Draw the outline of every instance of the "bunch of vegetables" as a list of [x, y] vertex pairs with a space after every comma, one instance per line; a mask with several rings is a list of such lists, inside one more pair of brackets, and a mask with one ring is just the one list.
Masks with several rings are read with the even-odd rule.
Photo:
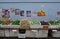
[[20, 26], [25, 26], [23, 27], [27, 26], [30, 26], [30, 20], [26, 19], [24, 19], [20, 21]]
[[0, 20], [0, 24], [2, 24], [4, 22]]
[[31, 25], [39, 25], [41, 24], [37, 21], [31, 21]]
[[56, 21], [55, 21], [49, 20], [51, 21], [47, 21], [52, 25], [59, 25], [60, 24], [60, 20]]
[[2, 18], [1, 22], [2, 22], [3, 25], [7, 25], [11, 23], [11, 20], [8, 18]]
[[12, 21], [12, 25], [21, 25], [19, 23], [21, 22], [18, 20], [14, 20], [16, 21]]
[[60, 20], [59, 20], [56, 22], [60, 24]]

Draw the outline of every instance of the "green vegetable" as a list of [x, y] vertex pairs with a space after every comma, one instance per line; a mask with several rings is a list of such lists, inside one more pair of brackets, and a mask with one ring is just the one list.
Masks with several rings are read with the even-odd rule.
[[60, 24], [60, 20], [59, 20], [56, 22]]
[[0, 24], [2, 24], [4, 22], [0, 20]]
[[49, 21], [48, 21], [51, 25], [55, 24], [53, 23], [55, 22], [51, 20]]
[[21, 25], [19, 23], [21, 22], [18, 20], [14, 20], [16, 21], [12, 21], [12, 25]]
[[38, 25], [41, 24], [37, 21], [31, 21], [31, 24], [34, 25]]
[[59, 21], [55, 21], [49, 20], [51, 21], [47, 21], [52, 25], [59, 25]]

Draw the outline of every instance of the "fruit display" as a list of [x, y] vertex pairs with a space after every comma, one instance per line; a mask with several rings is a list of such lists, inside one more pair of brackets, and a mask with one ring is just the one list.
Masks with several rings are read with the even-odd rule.
[[12, 25], [21, 25], [19, 23], [21, 22], [18, 20], [14, 20], [16, 21], [12, 21]]
[[20, 26], [30, 26], [30, 20], [26, 19], [24, 19], [20, 21]]
[[31, 21], [31, 25], [39, 25], [41, 24], [37, 21]]

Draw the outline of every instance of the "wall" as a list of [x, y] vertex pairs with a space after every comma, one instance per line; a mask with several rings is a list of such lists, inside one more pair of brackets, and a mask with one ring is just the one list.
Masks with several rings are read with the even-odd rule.
[[[31, 10], [33, 15], [33, 12], [37, 10], [41, 10], [45, 11], [46, 15], [45, 17], [41, 17], [35, 16], [29, 17], [23, 16], [25, 17], [20, 17], [19, 15], [17, 16], [12, 13], [10, 15], [13, 20], [21, 19], [28, 18], [31, 20], [40, 20], [38, 21], [43, 20], [48, 20], [53, 19], [51, 20], [56, 20], [60, 19], [60, 16], [57, 17], [56, 13], [58, 12], [56, 11], [60, 11], [60, 3], [0, 3], [0, 8], [11, 8], [12, 7], [21, 9], [25, 11], [28, 10]], [[0, 0], [0, 2], [60, 2], [60, 0]], [[27, 12], [25, 12], [25, 13], [26, 13]]]
[[0, 0], [0, 2], [60, 2], [60, 0]]

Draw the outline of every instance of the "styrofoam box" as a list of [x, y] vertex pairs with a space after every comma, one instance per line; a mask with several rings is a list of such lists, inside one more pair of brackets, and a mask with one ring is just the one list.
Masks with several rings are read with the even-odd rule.
[[53, 33], [52, 36], [55, 37], [60, 37], [60, 31], [57, 31]]
[[4, 30], [0, 30], [0, 37], [4, 37]]
[[42, 38], [42, 37], [46, 38], [44, 37], [48, 37], [48, 34], [39, 34], [38, 38], [39, 37]]
[[30, 30], [32, 31], [27, 30], [26, 33], [26, 37], [48, 37], [48, 30], [38, 30], [40, 31], [36, 30]]
[[1, 25], [2, 28], [9, 28], [10, 25]]
[[32, 30], [34, 34], [35, 32], [35, 37], [39, 37], [38, 30]]
[[58, 26], [60, 29], [60, 24]]
[[57, 31], [52, 34], [60, 34], [60, 31]]
[[3, 24], [0, 24], [0, 28], [1, 26]]
[[19, 28], [21, 26], [19, 25], [11, 25], [8, 27], [13, 28]]
[[2, 28], [19, 28], [21, 26], [17, 25], [1, 25]]
[[40, 30], [39, 33], [39, 37], [48, 37], [48, 30]]
[[26, 30], [26, 37], [35, 37], [37, 35], [35, 33], [29, 30]]
[[18, 38], [26, 38], [26, 34], [18, 34]]
[[18, 30], [10, 30], [9, 37], [18, 37], [18, 32], [19, 34]]
[[39, 33], [48, 33], [48, 30], [39, 30]]
[[51, 36], [56, 37], [60, 37], [60, 34], [54, 34]]
[[31, 25], [30, 28], [44, 28], [40, 25]]
[[60, 26], [58, 25], [50, 25], [49, 28], [58, 28]]
[[9, 30], [5, 30], [5, 37], [9, 37]]

